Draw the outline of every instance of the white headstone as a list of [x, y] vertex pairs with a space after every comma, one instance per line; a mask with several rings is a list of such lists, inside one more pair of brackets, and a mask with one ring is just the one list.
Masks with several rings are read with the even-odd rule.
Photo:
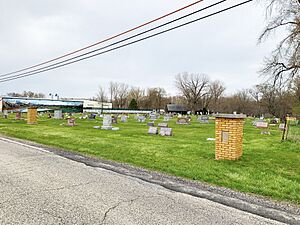
[[172, 128], [162, 127], [160, 130], [159, 134], [162, 136], [172, 136]]
[[121, 122], [123, 122], [123, 123], [127, 122], [127, 116], [123, 115], [121, 117]]
[[62, 119], [62, 110], [55, 110], [54, 113], [54, 118], [57, 119]]
[[101, 129], [110, 130], [112, 129], [112, 117], [109, 115], [104, 115], [103, 120], [103, 127], [102, 125]]
[[159, 128], [155, 127], [150, 126], [148, 130], [148, 134], [154, 135], [153, 134], [155, 135], [158, 134], [158, 129]]

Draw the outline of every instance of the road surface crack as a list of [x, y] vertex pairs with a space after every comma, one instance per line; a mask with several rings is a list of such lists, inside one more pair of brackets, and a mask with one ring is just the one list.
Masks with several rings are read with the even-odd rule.
[[77, 184], [66, 186], [56, 188], [48, 189], [43, 190], [47, 192], [50, 191], [56, 191], [60, 190], [69, 189], [77, 187], [84, 186], [94, 183], [96, 182], [92, 181], [90, 182], [89, 182]]
[[128, 200], [118, 202], [117, 204], [107, 209], [105, 213], [104, 214], [103, 218], [101, 222], [101, 225], [103, 225], [105, 222], [108, 216], [108, 214], [123, 204], [129, 203], [130, 206], [134, 201], [135, 201], [139, 199], [141, 197], [136, 197], [136, 198]]
[[64, 220], [61, 216], [57, 215], [55, 215], [46, 210], [43, 210], [41, 211], [49, 215], [54, 218], [56, 218], [61, 222], [58, 224], [65, 224]]

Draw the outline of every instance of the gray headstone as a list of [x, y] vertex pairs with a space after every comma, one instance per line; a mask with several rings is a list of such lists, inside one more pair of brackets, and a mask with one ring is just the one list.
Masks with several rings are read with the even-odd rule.
[[62, 114], [63, 116], [62, 111], [63, 110], [55, 110], [54, 113], [54, 118], [57, 119], [62, 119], [63, 118]]
[[283, 130], [281, 131], [285, 130], [285, 124], [281, 123], [283, 124], [279, 124], [279, 130]]
[[154, 126], [154, 122], [149, 122], [148, 121], [147, 126], [152, 126], [153, 127]]
[[198, 116], [198, 121], [201, 123], [209, 123], [209, 117], [207, 116], [200, 116], [199, 118]]
[[123, 123], [127, 122], [127, 116], [123, 115], [121, 117], [121, 122], [123, 122]]
[[111, 118], [112, 124], [117, 124], [117, 118], [119, 117], [116, 116], [114, 116]]
[[148, 134], [154, 135], [158, 134], [158, 129], [159, 128], [150, 126], [148, 130]]
[[256, 124], [256, 127], [259, 128], [268, 128], [268, 123], [266, 122], [262, 122], [258, 121]]
[[138, 122], [145, 122], [146, 118], [145, 116], [138, 116], [138, 120], [137, 118]]
[[154, 114], [150, 114], [150, 118], [148, 119], [152, 120], [156, 120], [157, 118], [158, 117]]
[[103, 126], [100, 128], [106, 130], [111, 130], [112, 128], [112, 117], [109, 115], [104, 115], [103, 120]]
[[184, 125], [189, 124], [189, 120], [186, 118], [178, 118], [177, 120], [177, 124]]
[[159, 122], [158, 127], [168, 127], [168, 124], [166, 123], [160, 123]]
[[160, 130], [159, 134], [162, 136], [172, 136], [172, 128], [170, 128], [162, 127]]
[[8, 118], [8, 112], [9, 111], [5, 110], [3, 112], [3, 118], [6, 118], [4, 119]]

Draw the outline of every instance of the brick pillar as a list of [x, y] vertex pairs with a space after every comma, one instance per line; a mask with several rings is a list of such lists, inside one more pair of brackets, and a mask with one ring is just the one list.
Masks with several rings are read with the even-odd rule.
[[216, 114], [215, 117], [216, 118], [215, 123], [216, 129], [215, 133], [216, 137], [216, 141], [215, 156], [216, 160], [235, 160], [241, 157], [243, 152], [243, 145], [242, 147], [243, 139], [243, 130], [244, 118], [246, 118], [246, 115], [240, 114]]
[[37, 108], [28, 108], [27, 115], [27, 124], [37, 124]]

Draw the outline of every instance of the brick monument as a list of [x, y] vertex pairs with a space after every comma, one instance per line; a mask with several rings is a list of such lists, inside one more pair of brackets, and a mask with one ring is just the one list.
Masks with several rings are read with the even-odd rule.
[[215, 119], [216, 117], [215, 123], [216, 129], [215, 133], [216, 137], [216, 141], [215, 156], [216, 160], [235, 160], [239, 159], [242, 155], [243, 151], [243, 130], [244, 120], [246, 117], [246, 115], [240, 114], [215, 114]]
[[27, 115], [27, 124], [37, 124], [37, 108], [35, 108], [31, 107], [33, 108], [28, 108]]

